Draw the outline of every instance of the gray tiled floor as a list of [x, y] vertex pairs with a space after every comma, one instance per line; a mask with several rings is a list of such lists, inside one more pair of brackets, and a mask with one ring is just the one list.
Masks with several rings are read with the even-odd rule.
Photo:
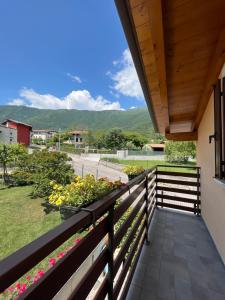
[[150, 246], [144, 245], [132, 282], [129, 292], [127, 296], [127, 300], [143, 300], [147, 299], [158, 300], [192, 300], [225, 300], [225, 268], [222, 262], [210, 236], [201, 218], [193, 215], [171, 211], [164, 209], [157, 209], [150, 229]]

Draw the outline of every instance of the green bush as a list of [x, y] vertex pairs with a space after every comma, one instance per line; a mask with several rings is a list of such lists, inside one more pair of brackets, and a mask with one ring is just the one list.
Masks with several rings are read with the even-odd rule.
[[175, 162], [180, 163], [184, 163], [188, 162], [189, 158], [195, 158], [196, 154], [196, 146], [194, 142], [190, 141], [183, 142], [167, 141], [166, 144], [165, 148], [166, 160], [172, 163]]
[[70, 144], [61, 144], [61, 151], [62, 151], [75, 154], [80, 154], [85, 152], [86, 151], [82, 148], [75, 148], [75, 146]]
[[49, 152], [46, 150], [41, 151], [36, 151], [31, 154], [26, 156], [20, 162], [17, 169], [13, 175], [14, 176], [15, 184], [20, 185], [30, 184], [33, 183], [33, 190], [32, 195], [35, 197], [43, 197], [48, 196], [51, 192], [51, 188], [49, 184], [52, 180], [56, 181], [60, 184], [66, 185], [66, 184], [70, 183], [74, 175], [73, 169], [72, 168], [68, 161], [71, 160], [67, 155], [63, 153], [53, 152]]

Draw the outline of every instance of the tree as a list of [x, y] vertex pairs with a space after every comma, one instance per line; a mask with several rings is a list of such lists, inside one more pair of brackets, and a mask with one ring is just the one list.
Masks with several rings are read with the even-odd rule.
[[186, 142], [181, 142], [170, 141], [166, 142], [165, 150], [166, 158], [169, 162], [178, 162], [183, 163], [187, 162], [189, 158], [195, 158], [196, 154], [196, 146], [194, 142], [190, 141]]
[[16, 165], [19, 161], [21, 159], [27, 155], [27, 151], [25, 147], [19, 144], [10, 144], [8, 145], [4, 144], [0, 144], [0, 163], [2, 164], [3, 172], [3, 179], [5, 184], [7, 184], [9, 180], [8, 171], [8, 164], [14, 162], [15, 162]]
[[83, 135], [83, 140], [85, 144], [85, 145], [90, 147], [95, 145], [96, 141], [96, 140], [92, 132], [93, 131], [88, 131], [87, 133]]
[[105, 144], [105, 148], [113, 150], [119, 150], [125, 147], [126, 142], [126, 138], [122, 131], [123, 130], [118, 129], [114, 129], [105, 135], [104, 140]]
[[[142, 135], [134, 132], [127, 132], [126, 134], [125, 132], [125, 137], [127, 141], [127, 142], [131, 142], [134, 146], [134, 148], [140, 148], [142, 149], [144, 145], [148, 142], [148, 139]], [[129, 143], [128, 145], [130, 145]]]

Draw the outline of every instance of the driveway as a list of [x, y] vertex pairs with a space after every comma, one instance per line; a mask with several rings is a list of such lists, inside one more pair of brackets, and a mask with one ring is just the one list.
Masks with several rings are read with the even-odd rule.
[[99, 164], [99, 162], [94, 161], [87, 158], [80, 157], [79, 155], [71, 154], [67, 153], [69, 157], [73, 158], [72, 159], [71, 163], [74, 169], [75, 173], [81, 176], [90, 173], [88, 174], [93, 174], [96, 178], [105, 177], [106, 177], [113, 181], [120, 179], [121, 179], [122, 182], [126, 182], [129, 180], [128, 179], [127, 175], [120, 171], [112, 168], [106, 165]]

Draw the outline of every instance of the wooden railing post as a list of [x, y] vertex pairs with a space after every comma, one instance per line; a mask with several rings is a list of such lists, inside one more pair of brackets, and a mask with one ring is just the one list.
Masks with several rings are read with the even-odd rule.
[[147, 245], [149, 245], [148, 232], [148, 215], [149, 217], [148, 212], [148, 194], [149, 196], [148, 189], [148, 173], [145, 178], [145, 190], [146, 188], [145, 197], [145, 211], [146, 217], [145, 224], [146, 228], [145, 239]]
[[161, 208], [163, 208], [163, 197], [164, 193], [162, 189], [161, 193], [161, 197], [162, 195], [161, 200]]
[[109, 254], [108, 263], [108, 288], [109, 286], [108, 295], [108, 300], [112, 300], [114, 299], [113, 295], [113, 291], [114, 273], [114, 262], [113, 258], [114, 254], [114, 205], [109, 209], [108, 216], [108, 256]]

